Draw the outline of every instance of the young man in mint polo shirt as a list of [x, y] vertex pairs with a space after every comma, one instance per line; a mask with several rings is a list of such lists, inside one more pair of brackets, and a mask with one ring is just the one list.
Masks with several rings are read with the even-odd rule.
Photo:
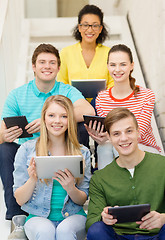
[[83, 114], [92, 115], [96, 114], [93, 108], [77, 89], [69, 85], [56, 81], [56, 76], [60, 68], [60, 59], [58, 51], [55, 47], [49, 44], [40, 44], [35, 50], [32, 57], [32, 66], [35, 77], [32, 81], [22, 86], [11, 91], [6, 99], [1, 118], [2, 120], [0, 132], [0, 174], [4, 188], [5, 194], [5, 201], [7, 209], [6, 219], [11, 219], [15, 215], [21, 214], [23, 213], [13, 196], [13, 192], [12, 188], [13, 184], [13, 178], [12, 173], [14, 169], [13, 165], [16, 152], [20, 145], [21, 144], [29, 139], [27, 138], [19, 139], [18, 144], [14, 142], [22, 133], [22, 129], [17, 127], [17, 126], [7, 129], [3, 119], [4, 117], [8, 117], [25, 115], [29, 123], [26, 127], [28, 133], [32, 133], [34, 138], [39, 137], [40, 125], [40, 117], [42, 106], [47, 98], [52, 95], [64, 95], [71, 99], [74, 107], [74, 111], [78, 124], [78, 132], [80, 130], [80, 143], [85, 144], [87, 134], [83, 128]]
[[[98, 240], [102, 239], [111, 240], [124, 240], [128, 239], [133, 240], [150, 240], [165, 240], [165, 176], [164, 172], [165, 166], [165, 157], [161, 155], [142, 151], [138, 147], [138, 136], [139, 138], [138, 124], [135, 117], [132, 112], [125, 108], [116, 108], [109, 112], [105, 120], [105, 127], [108, 133], [109, 139], [119, 154], [119, 157], [115, 158], [114, 161], [101, 170], [95, 171], [90, 183], [89, 192], [90, 199], [87, 218], [86, 227], [88, 231], [87, 236], [87, 240]], [[137, 205], [140, 204], [151, 204], [151, 211], [143, 217], [138, 222], [122, 223], [118, 223], [118, 220], [108, 213], [108, 207], [114, 207], [128, 205]]]

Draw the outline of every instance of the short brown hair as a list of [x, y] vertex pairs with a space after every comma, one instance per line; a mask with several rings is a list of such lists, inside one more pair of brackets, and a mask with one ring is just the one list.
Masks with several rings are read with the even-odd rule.
[[56, 49], [53, 45], [49, 44], [47, 44], [43, 43], [39, 45], [34, 51], [32, 58], [32, 64], [35, 65], [36, 65], [36, 61], [39, 54], [42, 53], [50, 53], [56, 56], [57, 58], [58, 65], [59, 67], [61, 63], [58, 49]]
[[133, 117], [132, 118], [136, 126], [136, 129], [138, 129], [138, 123], [134, 114], [128, 109], [123, 107], [118, 107], [120, 108], [116, 108], [110, 111], [107, 115], [105, 119], [105, 122], [104, 123], [106, 131], [110, 134], [110, 129], [114, 123], [118, 122], [119, 120], [124, 119], [129, 117]]

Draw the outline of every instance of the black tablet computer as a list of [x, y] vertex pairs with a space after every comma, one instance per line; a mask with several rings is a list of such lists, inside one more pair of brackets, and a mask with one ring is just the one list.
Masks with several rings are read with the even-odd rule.
[[106, 88], [106, 79], [76, 79], [71, 81], [71, 85], [75, 87], [82, 93], [85, 98], [91, 98], [96, 97], [101, 90], [105, 90]]
[[[85, 124], [88, 125], [89, 125], [89, 123], [92, 119], [92, 127], [95, 120], [96, 122], [97, 120], [96, 128], [97, 126], [100, 121], [101, 125], [101, 126], [105, 124], [104, 123], [105, 117], [95, 116], [83, 115]], [[105, 132], [106, 131], [104, 126], [103, 132]]]
[[126, 206], [114, 207], [108, 208], [108, 213], [112, 215], [113, 215], [114, 218], [118, 220], [117, 223], [133, 222], [140, 221], [141, 221], [141, 218], [150, 212], [150, 204], [141, 204], [139, 205], [130, 205]]
[[3, 119], [5, 123], [7, 128], [8, 128], [12, 127], [17, 126], [21, 128], [22, 128], [23, 132], [21, 136], [18, 137], [21, 138], [32, 137], [33, 135], [34, 134], [30, 134], [25, 130], [25, 126], [29, 123], [28, 122], [26, 118], [26, 116], [15, 116], [13, 117], [7, 117], [3, 118]]

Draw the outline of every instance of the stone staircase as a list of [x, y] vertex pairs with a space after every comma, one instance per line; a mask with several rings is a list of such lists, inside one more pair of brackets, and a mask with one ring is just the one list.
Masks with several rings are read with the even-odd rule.
[[[33, 79], [33, 74], [31, 66], [31, 57], [34, 50], [40, 43], [50, 43], [60, 50], [64, 47], [75, 43], [75, 40], [71, 37], [71, 32], [73, 28], [77, 23], [77, 18], [69, 18], [29, 19], [24, 19], [22, 25], [21, 40], [20, 51], [18, 52], [19, 56], [17, 76], [15, 84], [16, 88]], [[110, 47], [115, 44], [122, 43], [127, 45], [131, 48], [134, 57], [135, 67], [133, 76], [137, 79], [137, 84], [145, 86], [144, 78], [142, 73], [137, 55], [134, 44], [128, 24], [127, 20], [125, 16], [114, 16], [112, 17], [105, 17], [105, 22], [110, 30], [110, 39], [105, 42], [104, 44]], [[5, 207], [3, 197], [3, 190], [2, 185], [0, 180], [0, 219], [1, 239], [6, 240], [10, 232], [11, 222], [5, 220]], [[152, 125], [157, 142], [159, 146], [163, 149], [160, 137], [154, 116], [153, 115], [152, 121]], [[91, 140], [91, 146], [93, 143]]]

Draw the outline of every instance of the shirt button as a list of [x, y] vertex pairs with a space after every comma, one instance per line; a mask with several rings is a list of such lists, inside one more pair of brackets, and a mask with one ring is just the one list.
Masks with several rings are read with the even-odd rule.
[[135, 186], [132, 186], [132, 189], [135, 189]]
[[65, 217], [68, 217], [69, 215], [69, 213], [67, 211], [65, 214]]

